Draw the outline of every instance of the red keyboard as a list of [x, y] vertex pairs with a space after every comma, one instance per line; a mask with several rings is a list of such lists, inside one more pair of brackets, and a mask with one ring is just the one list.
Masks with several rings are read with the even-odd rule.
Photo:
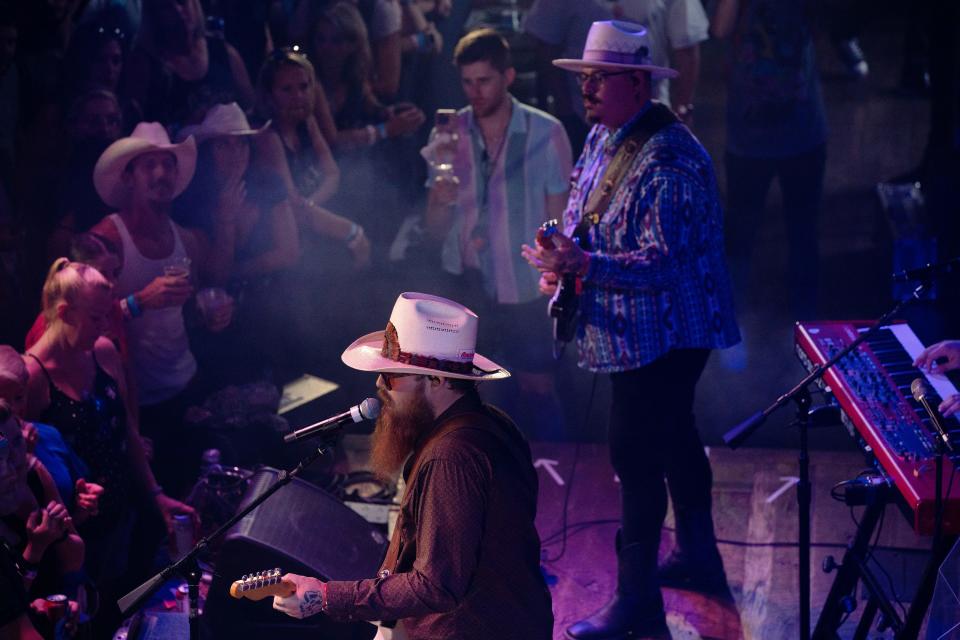
[[[935, 482], [935, 430], [922, 406], [913, 399], [909, 385], [915, 378], [924, 377], [931, 388], [943, 398], [958, 392], [947, 376], [927, 374], [911, 365], [924, 346], [906, 323], [895, 323], [882, 328], [824, 374], [821, 384], [829, 388], [843, 410], [845, 424], [867, 453], [875, 458], [912, 511], [913, 527], [919, 535], [932, 535], [934, 528]], [[863, 322], [824, 321], [797, 323], [795, 330], [796, 353], [808, 370], [823, 363], [857, 338], [870, 324]], [[944, 533], [960, 535], [960, 479], [953, 480], [955, 469], [960, 460], [945, 457], [943, 475], [944, 517]], [[948, 418], [945, 425], [960, 453], [960, 423], [954, 418]]]

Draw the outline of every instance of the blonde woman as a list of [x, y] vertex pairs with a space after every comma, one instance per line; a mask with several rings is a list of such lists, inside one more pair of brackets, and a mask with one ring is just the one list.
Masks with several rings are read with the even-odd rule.
[[174, 515], [187, 514], [197, 519], [192, 508], [167, 496], [157, 483], [145, 457], [137, 426], [127, 410], [125, 377], [119, 353], [113, 343], [102, 335], [107, 325], [113, 302], [110, 283], [94, 267], [60, 258], [53, 263], [44, 285], [42, 299], [47, 328], [38, 341], [28, 350], [26, 359], [29, 376], [24, 417], [56, 426], [65, 440], [89, 468], [88, 478], [104, 488], [97, 513], [80, 528], [87, 545], [87, 570], [103, 586], [120, 577], [126, 568], [133, 522], [133, 491], [138, 484], [144, 494], [149, 495], [171, 529]]
[[293, 211], [300, 227], [322, 236], [343, 241], [352, 254], [356, 267], [367, 266], [370, 258], [370, 246], [362, 228], [354, 222], [329, 210], [323, 205], [338, 189], [340, 173], [315, 115], [315, 101], [322, 93], [317, 86], [313, 66], [303, 53], [293, 50], [278, 50], [264, 64], [259, 75], [258, 88], [262, 109], [272, 122], [264, 137], [264, 149], [271, 165], [280, 167]]

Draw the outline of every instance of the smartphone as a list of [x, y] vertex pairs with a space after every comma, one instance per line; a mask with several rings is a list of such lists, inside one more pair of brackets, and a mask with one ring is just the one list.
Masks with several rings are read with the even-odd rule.
[[437, 110], [435, 116], [435, 126], [439, 129], [449, 129], [454, 122], [456, 115], [456, 109], [442, 108]]

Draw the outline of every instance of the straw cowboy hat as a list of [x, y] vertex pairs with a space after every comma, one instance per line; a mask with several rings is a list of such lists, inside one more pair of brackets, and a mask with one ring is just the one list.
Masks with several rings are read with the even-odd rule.
[[182, 128], [177, 134], [177, 140], [181, 141], [192, 135], [198, 144], [215, 137], [228, 136], [249, 136], [261, 133], [270, 125], [269, 121], [262, 127], [258, 129], [251, 129], [248, 121], [243, 111], [236, 102], [226, 104], [218, 104], [209, 109], [202, 122], [198, 125], [189, 125]]
[[484, 380], [502, 379], [510, 376], [509, 372], [487, 358], [475, 352], [478, 318], [470, 309], [448, 299], [421, 293], [407, 292], [398, 297], [385, 330], [368, 334], [354, 341], [342, 354], [344, 364], [361, 371], [434, 375], [449, 378]]
[[633, 69], [649, 71], [653, 79], [674, 78], [680, 75], [676, 70], [651, 64], [650, 43], [646, 28], [639, 24], [621, 21], [600, 21], [592, 23], [585, 43], [583, 57], [579, 59], [558, 59], [553, 61], [554, 65], [566, 70], [578, 72], [588, 68], [593, 69]]
[[107, 204], [114, 207], [123, 207], [126, 203], [130, 192], [121, 177], [131, 160], [141, 155], [155, 151], [169, 151], [175, 155], [177, 162], [177, 176], [174, 188], [174, 198], [184, 191], [194, 175], [196, 163], [196, 143], [191, 137], [178, 144], [172, 144], [165, 129], [159, 122], [140, 122], [130, 136], [116, 140], [102, 153], [95, 166], [93, 176], [95, 187], [102, 200]]

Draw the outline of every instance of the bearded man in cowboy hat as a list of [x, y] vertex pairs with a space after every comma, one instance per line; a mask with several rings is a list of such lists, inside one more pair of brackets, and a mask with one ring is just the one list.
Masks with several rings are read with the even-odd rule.
[[376, 472], [393, 475], [402, 470], [407, 486], [390, 546], [378, 577], [357, 581], [329, 581], [290, 574], [283, 577], [298, 584], [296, 594], [286, 598], [275, 597], [274, 608], [298, 618], [322, 612], [341, 619], [397, 621], [409, 639], [548, 640], [552, 632], [551, 598], [539, 568], [540, 541], [534, 525], [538, 485], [528, 445], [512, 421], [503, 413], [481, 402], [475, 386], [480, 381], [506, 378], [510, 373], [475, 351], [478, 317], [467, 308], [444, 298], [417, 293], [404, 293], [398, 298], [386, 329], [357, 339], [343, 354], [342, 359], [351, 368], [378, 373], [377, 387], [382, 406], [373, 437], [372, 463]]
[[[118, 139], [103, 152], [94, 168], [94, 185], [105, 203], [119, 210], [102, 220], [91, 230], [111, 240], [119, 250], [121, 269], [113, 292], [120, 298], [126, 321], [132, 369], [140, 408], [140, 431], [155, 440], [155, 471], [169, 495], [180, 493], [192, 483], [190, 460], [200, 458], [184, 451], [184, 433], [179, 427], [186, 409], [196, 398], [197, 365], [188, 342], [182, 308], [192, 294], [191, 270], [195, 279], [207, 264], [207, 247], [203, 237], [174, 223], [170, 217], [172, 201], [184, 191], [195, 173], [196, 147], [193, 137], [173, 145], [161, 123], [140, 122], [129, 137]], [[222, 314], [210, 320], [207, 328], [217, 332], [229, 324], [231, 311], [227, 306]]]
[[[614, 598], [596, 614], [568, 628], [567, 636], [576, 640], [669, 636], [659, 585], [666, 584], [730, 595], [711, 520], [711, 472], [692, 414], [695, 387], [712, 349], [728, 347], [739, 341], [728, 274], [723, 253], [722, 214], [711, 160], [702, 146], [666, 107], [651, 101], [651, 79], [676, 76], [676, 71], [651, 64], [647, 33], [641, 25], [618, 22], [593, 23], [581, 59], [555, 60], [558, 67], [578, 73], [587, 117], [594, 124], [574, 172], [570, 198], [564, 217], [565, 235], [558, 235], [552, 248], [523, 246], [524, 257], [541, 272], [541, 291], [552, 295], [560, 275], [579, 278], [582, 285], [578, 341], [580, 367], [610, 375], [612, 394], [608, 437], [612, 464], [621, 482], [622, 526], [617, 538], [618, 580]], [[676, 513], [677, 549], [658, 574], [657, 555], [667, 500], [667, 484]]]

